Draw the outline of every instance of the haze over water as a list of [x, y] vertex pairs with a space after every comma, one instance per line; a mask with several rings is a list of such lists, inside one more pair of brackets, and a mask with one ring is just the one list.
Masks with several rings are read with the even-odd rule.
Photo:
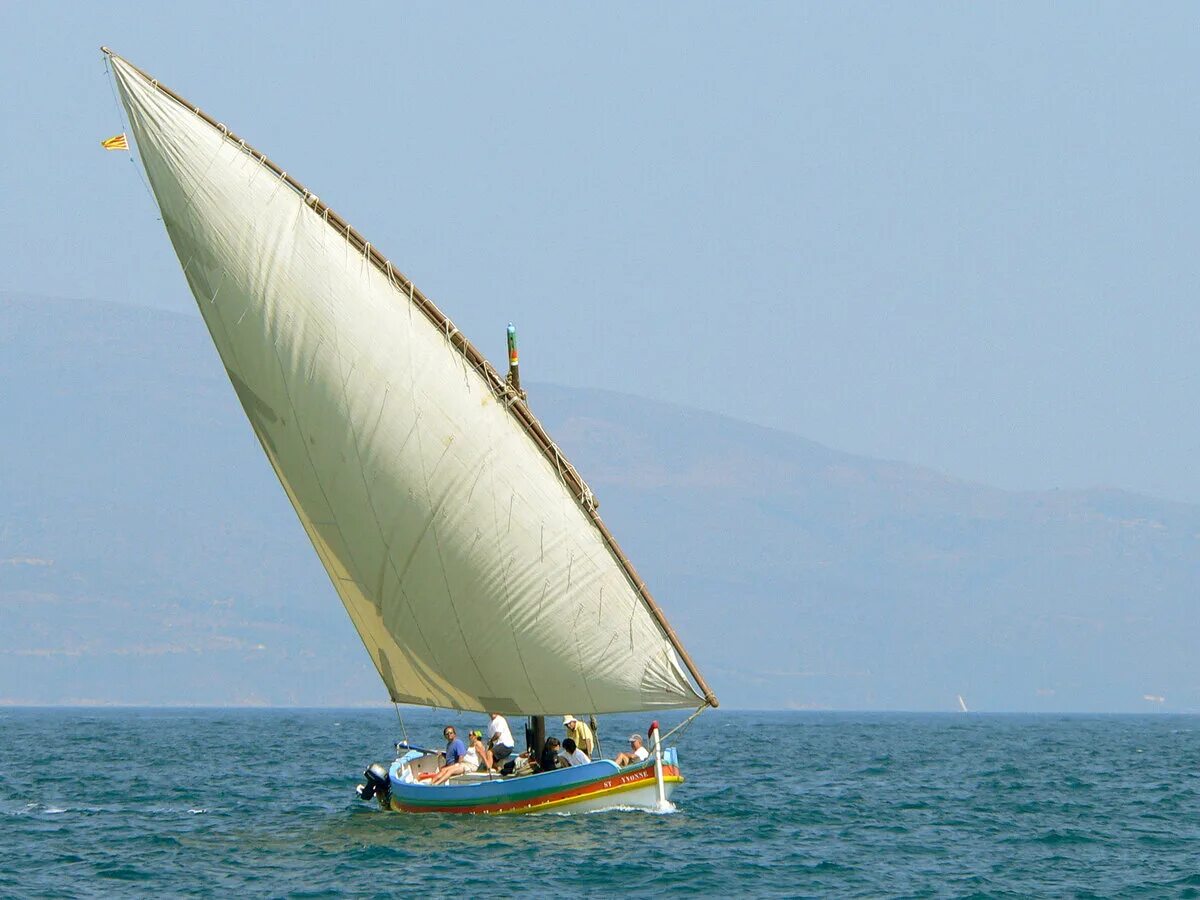
[[[8, 895], [247, 895], [447, 894], [527, 891], [570, 895], [941, 896], [989, 895], [1200, 896], [1200, 716], [1048, 716], [707, 712], [678, 741], [686, 777], [671, 815], [616, 810], [588, 815], [485, 818], [385, 814], [353, 797], [353, 787], [366, 763], [387, 757], [399, 726], [388, 711], [13, 709], [0, 716], [0, 893]], [[404, 720], [412, 741], [433, 741], [443, 720], [470, 722], [484, 717], [408, 711]], [[609, 717], [600, 736], [612, 754], [619, 737], [646, 724], [640, 717]]]

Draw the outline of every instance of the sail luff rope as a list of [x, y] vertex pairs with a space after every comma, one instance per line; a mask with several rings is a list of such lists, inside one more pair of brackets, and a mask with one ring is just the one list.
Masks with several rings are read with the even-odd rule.
[[[718, 700], [633, 565], [596, 511], [593, 494], [572, 464], [564, 459], [561, 467], [556, 465], [557, 447], [523, 399], [515, 398], [504, 404], [551, 464], [556, 466], [581, 508], [599, 531], [606, 545], [701, 690], [707, 705], [718, 707]], [[403, 274], [399, 273], [402, 283], [408, 283], [410, 301], [418, 306], [435, 327], [446, 329], [448, 342], [467, 359], [488, 385], [497, 399], [506, 399], [506, 382], [481, 352], [451, 324], [449, 318]], [[391, 262], [374, 248], [343, 218], [318, 199], [314, 199], [311, 208], [342, 233], [348, 244], [359, 251], [366, 251], [377, 269], [386, 272]], [[234, 140], [273, 171], [298, 194], [305, 199], [316, 196], [279, 166], [231, 131], [222, 130], [223, 138]], [[178, 94], [123, 58], [118, 57], [161, 92], [215, 128], [221, 128], [221, 124]], [[108, 47], [101, 47], [105, 54], [116, 56]]]
[[[117, 112], [122, 134], [128, 135], [132, 130], [131, 125], [125, 118], [125, 112], [118, 97], [115, 82], [115, 75], [111, 70], [107, 53], [102, 53], [102, 58], [105, 74]], [[129, 160], [152, 203], [152, 209], [159, 210], [158, 206], [152, 190], [144, 174], [134, 158], [135, 154], [128, 149]], [[161, 215], [155, 215], [156, 221], [162, 221]]]

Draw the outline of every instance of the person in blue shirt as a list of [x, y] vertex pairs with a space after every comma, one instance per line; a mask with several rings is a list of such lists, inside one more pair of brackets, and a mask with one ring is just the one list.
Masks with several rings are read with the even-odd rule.
[[443, 733], [448, 743], [444, 754], [445, 761], [428, 784], [435, 786], [443, 784], [456, 775], [472, 773], [479, 769], [481, 762], [477, 754], [476, 746], [482, 747], [481, 732], [476, 732], [471, 736], [472, 746], [468, 749], [462, 740], [457, 737], [455, 730], [452, 726], [447, 726]]
[[445, 726], [443, 735], [447, 742], [446, 749], [442, 754], [445, 759], [439, 770], [458, 763], [466, 754], [466, 747], [463, 741], [457, 737], [456, 730], [453, 726]]

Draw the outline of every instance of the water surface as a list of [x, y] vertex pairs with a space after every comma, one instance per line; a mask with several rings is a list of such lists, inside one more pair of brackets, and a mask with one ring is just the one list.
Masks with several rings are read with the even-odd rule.
[[[167, 710], [0, 710], [0, 895], [281, 895], [492, 894], [495, 888], [561, 895], [946, 896], [1063, 895], [1200, 897], [1200, 716], [1039, 716], [708, 712], [677, 741], [687, 781], [675, 794], [676, 812], [665, 815], [631, 811], [497, 818], [385, 815], [352, 794], [365, 763], [386, 758], [401, 729], [391, 711]], [[486, 717], [409, 711], [404, 723], [413, 742], [436, 742], [443, 722], [483, 726]], [[601, 735], [611, 756], [631, 729], [645, 731], [646, 716], [606, 718]], [[663, 716], [664, 728], [684, 717]]]

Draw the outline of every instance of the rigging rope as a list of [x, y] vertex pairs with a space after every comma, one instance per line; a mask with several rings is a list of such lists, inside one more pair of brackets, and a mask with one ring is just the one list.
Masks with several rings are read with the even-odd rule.
[[405, 744], [410, 744], [409, 738], [407, 732], [402, 716], [400, 712], [398, 703], [394, 700], [393, 703]]
[[589, 726], [593, 734], [595, 758], [600, 759], [601, 755], [599, 731], [599, 724], [596, 716], [593, 714], [589, 716]]
[[669, 731], [664, 735], [660, 735], [660, 742], [664, 742], [670, 737], [678, 732], [682, 733], [703, 711], [709, 707], [706, 703], [697, 709], [692, 715]]

